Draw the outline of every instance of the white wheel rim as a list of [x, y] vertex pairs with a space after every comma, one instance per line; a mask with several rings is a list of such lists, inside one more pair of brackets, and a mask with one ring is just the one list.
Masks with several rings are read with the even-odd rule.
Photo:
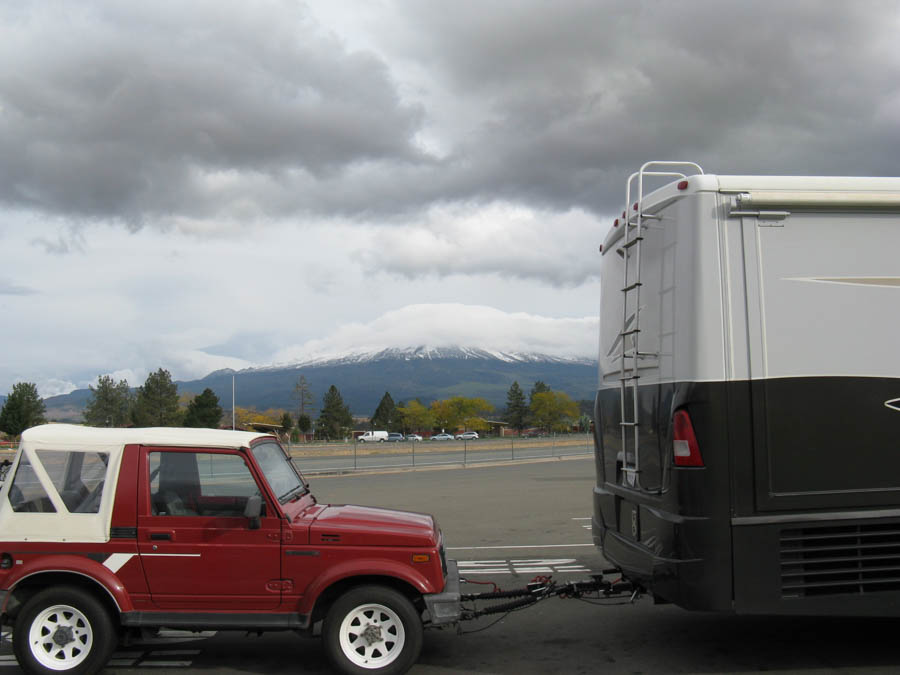
[[43, 666], [49, 669], [61, 671], [73, 668], [80, 664], [89, 655], [93, 641], [93, 633], [91, 625], [84, 613], [70, 605], [54, 605], [45, 609], [32, 621], [29, 631], [29, 648], [35, 659]]
[[376, 669], [384, 667], [395, 661], [403, 651], [405, 640], [405, 630], [399, 615], [390, 608], [380, 604], [371, 603], [358, 606], [346, 615], [340, 626], [340, 645], [343, 653], [354, 665], [368, 669]]

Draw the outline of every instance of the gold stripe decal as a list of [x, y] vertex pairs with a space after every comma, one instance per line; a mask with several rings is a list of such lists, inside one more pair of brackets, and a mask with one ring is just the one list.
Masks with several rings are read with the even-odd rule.
[[900, 277], [800, 277], [796, 278], [788, 278], [785, 280], [799, 281], [856, 285], [883, 287], [900, 287]]

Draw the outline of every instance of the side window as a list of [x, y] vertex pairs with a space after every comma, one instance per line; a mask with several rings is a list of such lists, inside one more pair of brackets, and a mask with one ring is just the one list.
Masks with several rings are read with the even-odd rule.
[[188, 452], [156, 451], [149, 454], [151, 504], [153, 515], [185, 516], [242, 517], [249, 497], [260, 493], [257, 485], [242, 457], [235, 454]]
[[38, 450], [37, 455], [55, 488], [70, 513], [98, 513], [100, 506], [109, 458], [109, 453]]
[[19, 463], [9, 491], [8, 497], [14, 512], [36, 512], [51, 513], [56, 511], [39, 480], [27, 456], [23, 455]]

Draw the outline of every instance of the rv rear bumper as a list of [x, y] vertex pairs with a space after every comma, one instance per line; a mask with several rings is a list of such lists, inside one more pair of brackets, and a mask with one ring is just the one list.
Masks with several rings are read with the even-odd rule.
[[622, 571], [627, 578], [660, 599], [672, 602], [686, 609], [724, 611], [732, 611], [730, 541], [720, 540], [718, 522], [703, 517], [688, 517], [663, 510], [659, 506], [635, 501], [641, 497], [624, 490], [621, 495], [596, 487], [594, 493], [595, 508], [592, 526], [594, 543], [601, 548], [604, 558]]
[[688, 609], [709, 609], [691, 588], [702, 582], [704, 566], [703, 560], [697, 559], [684, 560], [658, 556], [618, 533], [607, 528], [601, 535], [601, 546], [604, 557], [622, 571], [625, 576], [634, 583], [644, 588], [658, 598], [676, 603]]

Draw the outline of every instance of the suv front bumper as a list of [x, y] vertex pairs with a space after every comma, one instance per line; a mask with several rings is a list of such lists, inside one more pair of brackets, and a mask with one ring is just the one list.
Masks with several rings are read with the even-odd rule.
[[423, 595], [430, 621], [426, 621], [426, 626], [436, 626], [457, 623], [460, 619], [461, 612], [460, 593], [460, 583], [457, 562], [453, 560], [447, 560], [447, 572], [444, 589], [442, 593]]

